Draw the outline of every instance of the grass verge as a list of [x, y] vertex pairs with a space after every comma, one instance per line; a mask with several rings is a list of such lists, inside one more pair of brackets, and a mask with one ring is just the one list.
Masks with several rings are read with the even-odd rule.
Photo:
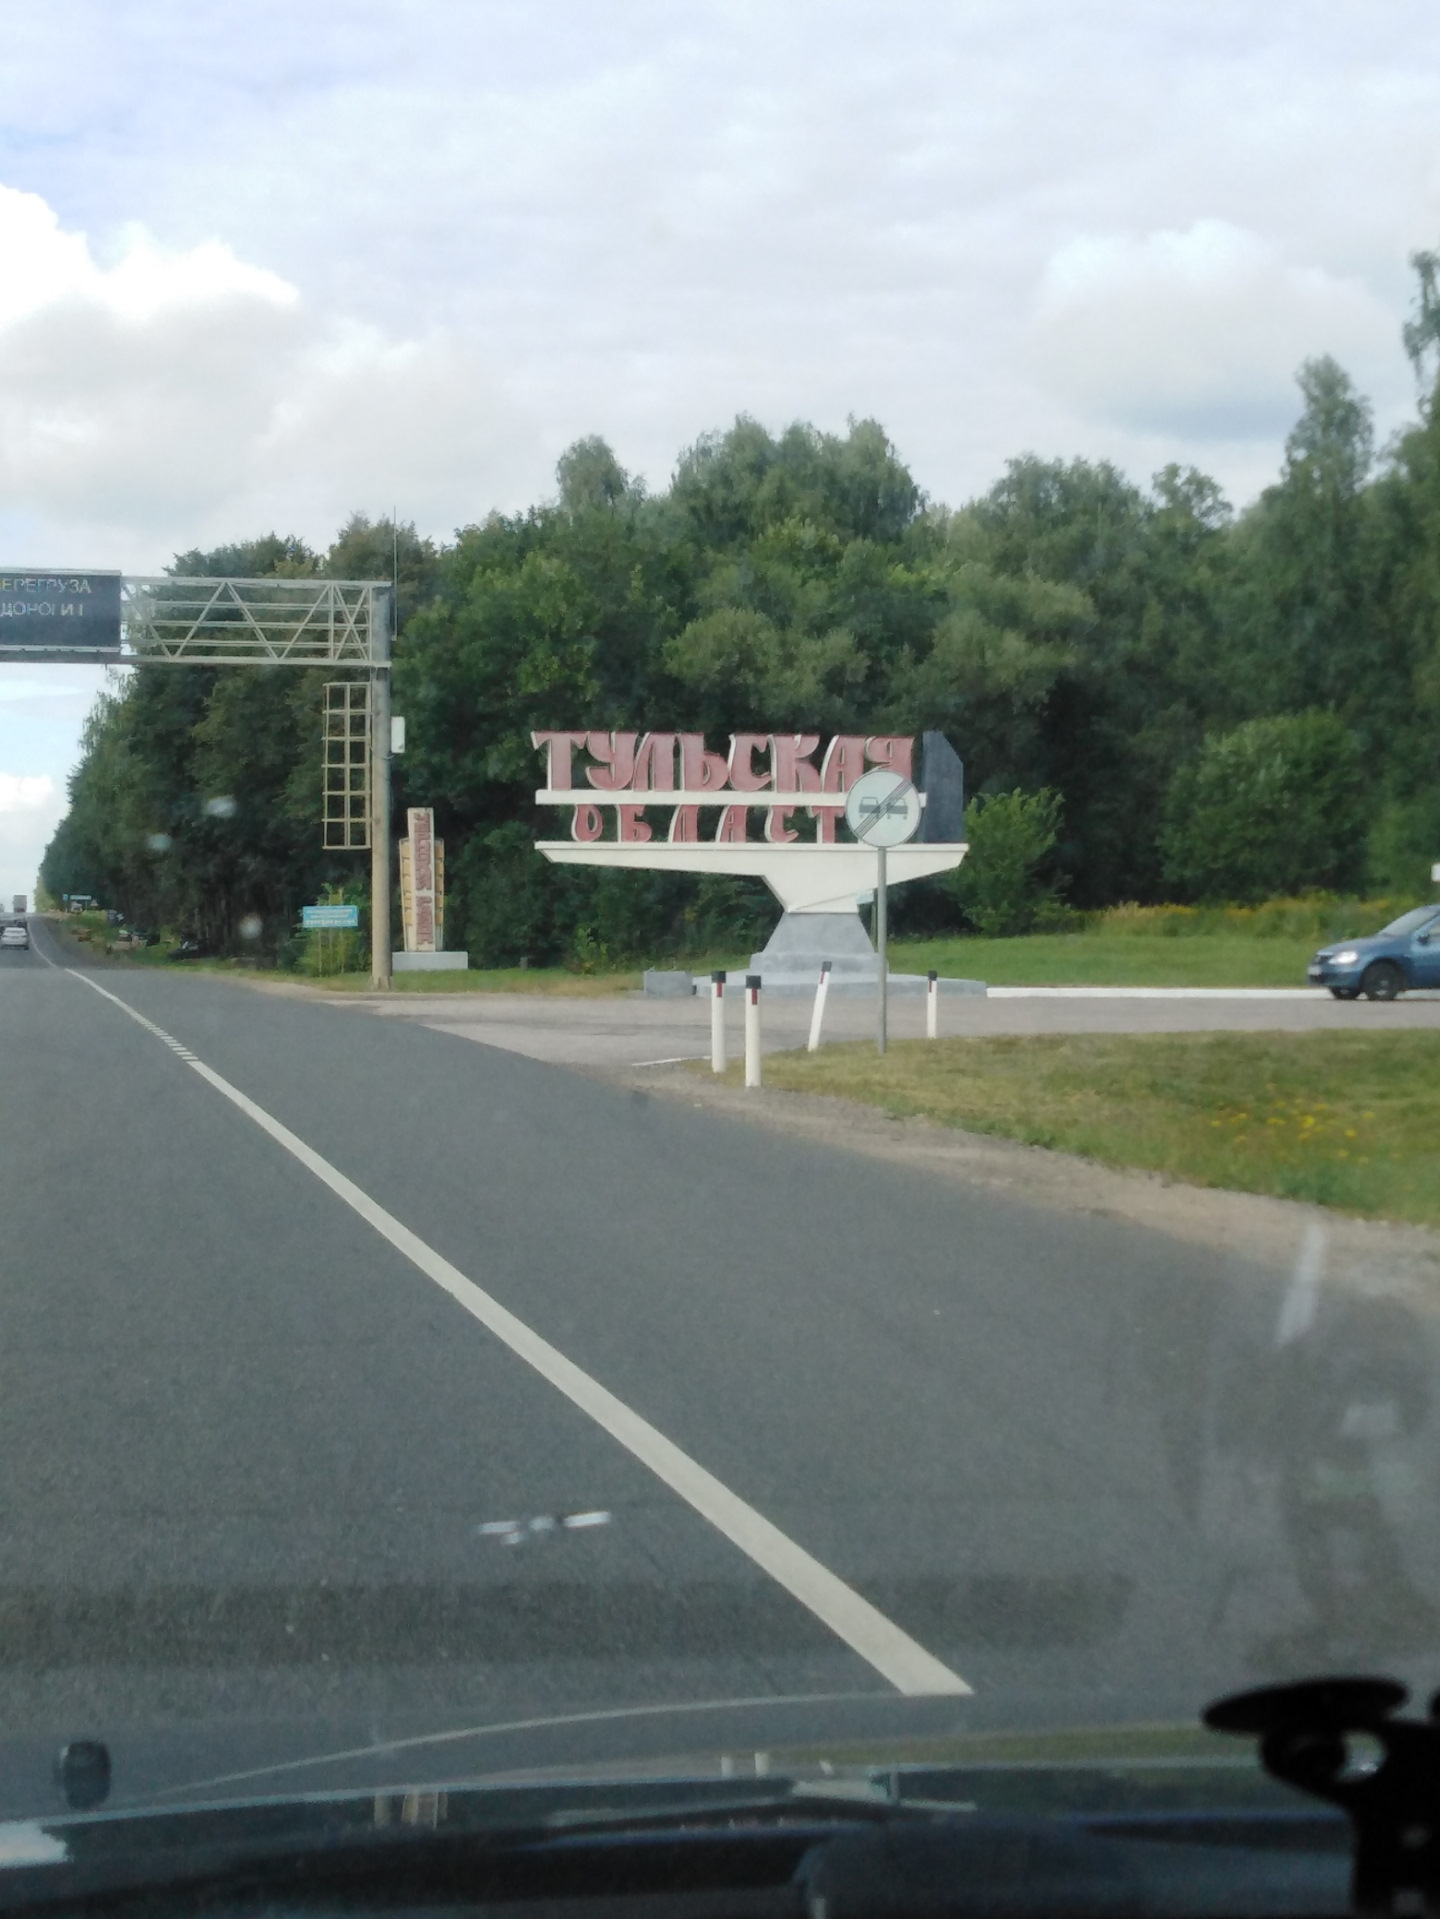
[[1010, 939], [959, 938], [891, 943], [891, 967], [896, 972], [924, 973], [932, 968], [944, 976], [978, 978], [992, 985], [1071, 985], [1208, 987], [1304, 987], [1306, 963], [1319, 942], [1308, 938], [1258, 937], [1238, 932], [1200, 933], [1184, 937], [1085, 930], [1077, 933], [1027, 936]]
[[[579, 974], [560, 968], [497, 968], [485, 970], [398, 972], [392, 976], [392, 990], [400, 994], [467, 993], [474, 994], [521, 993], [555, 997], [603, 997], [641, 988], [641, 972], [633, 970]], [[368, 972], [321, 976], [287, 975], [327, 991], [342, 993], [367, 993], [372, 989]]]
[[1440, 1031], [1388, 1033], [1086, 1035], [898, 1042], [881, 1061], [867, 1042], [778, 1055], [765, 1061], [765, 1084], [786, 1090], [843, 1097], [905, 1116], [924, 1115], [949, 1125], [1079, 1154], [1111, 1166], [1152, 1171], [1189, 1182], [1313, 1202], [1348, 1212], [1440, 1227]]

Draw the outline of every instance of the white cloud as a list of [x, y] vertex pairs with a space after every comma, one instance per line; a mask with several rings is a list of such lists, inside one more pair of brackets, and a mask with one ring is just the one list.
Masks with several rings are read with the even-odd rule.
[[47, 775], [19, 775], [0, 770], [0, 902], [7, 906], [13, 893], [33, 894], [36, 876], [43, 851], [66, 809], [65, 795], [55, 779]]
[[1394, 352], [1395, 316], [1359, 284], [1316, 268], [1292, 266], [1260, 235], [1209, 217], [1178, 231], [1075, 237], [1057, 250], [1044, 270], [1030, 337], [1031, 361], [1039, 380], [1082, 412], [1142, 433], [1179, 435], [1202, 442], [1273, 441], [1296, 415], [1295, 371], [1304, 358], [1330, 353], [1361, 379]]
[[24, 262], [24, 270], [8, 272], [0, 281], [0, 327], [71, 302], [97, 306], [120, 319], [146, 321], [165, 309], [212, 306], [241, 296], [284, 307], [297, 300], [296, 290], [274, 273], [238, 262], [230, 248], [213, 239], [182, 253], [165, 253], [140, 226], [131, 226], [122, 236], [122, 254], [109, 270], [94, 262], [85, 235], [64, 232], [53, 209], [38, 195], [0, 185], [0, 240], [8, 260]]
[[355, 506], [381, 511], [394, 502], [423, 525], [447, 533], [458, 518], [483, 516], [506, 483], [497, 448], [511, 461], [528, 436], [518, 410], [504, 399], [474, 346], [438, 330], [398, 342], [371, 326], [320, 315], [280, 275], [244, 262], [215, 240], [168, 253], [134, 226], [123, 233], [113, 265], [97, 263], [84, 235], [67, 232], [37, 196], [0, 187], [0, 257], [26, 259], [27, 273], [6, 278], [0, 301], [0, 387], [6, 395], [7, 431], [0, 438], [0, 526], [20, 559], [147, 570], [180, 548], [274, 531], [297, 531], [322, 545]]
[[54, 780], [44, 775], [32, 776], [16, 775], [0, 771], [0, 815], [29, 812], [46, 807], [55, 796], [56, 788]]

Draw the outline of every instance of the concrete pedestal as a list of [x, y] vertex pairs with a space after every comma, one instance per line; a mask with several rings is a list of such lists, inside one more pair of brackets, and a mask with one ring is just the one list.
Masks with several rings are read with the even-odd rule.
[[468, 970], [468, 953], [464, 951], [434, 951], [430, 952], [395, 952], [391, 957], [394, 972]]
[[[830, 990], [832, 994], [876, 994], [879, 981], [879, 961], [858, 912], [784, 912], [764, 949], [752, 955], [748, 971], [761, 974], [763, 991], [770, 994], [814, 994], [822, 962], [831, 961]], [[924, 975], [889, 974], [889, 991], [902, 994], [925, 991]], [[946, 994], [965, 993], [985, 995], [984, 982], [948, 978], [941, 982]]]

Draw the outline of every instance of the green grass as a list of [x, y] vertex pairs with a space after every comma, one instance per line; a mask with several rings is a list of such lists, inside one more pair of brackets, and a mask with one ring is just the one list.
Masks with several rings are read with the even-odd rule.
[[1010, 939], [958, 938], [891, 943], [891, 970], [918, 974], [933, 969], [945, 976], [976, 978], [995, 985], [1088, 985], [1258, 987], [1305, 986], [1305, 964], [1320, 942], [1311, 938], [1259, 937], [1241, 932], [1198, 933], [1179, 937], [1094, 930], [1071, 933], [1034, 935]]
[[[744, 969], [748, 956], [730, 956], [702, 962], [672, 958], [583, 973], [565, 967], [471, 969], [467, 971], [400, 972], [393, 975], [392, 990], [411, 993], [529, 993], [542, 996], [597, 997], [640, 990], [646, 963], [665, 970], [686, 970], [703, 980], [712, 969], [725, 968], [733, 976]], [[332, 975], [313, 982], [331, 991], [368, 992], [369, 974]]]
[[[173, 961], [167, 957], [180, 936], [168, 931], [154, 948], [117, 943], [103, 912], [54, 915], [48, 923], [62, 936], [92, 954], [103, 955], [119, 965], [232, 975], [238, 972], [254, 972], [276, 980], [297, 981], [336, 993], [364, 993], [370, 990], [368, 963], [363, 971], [318, 975], [310, 971], [281, 969], [262, 960], [221, 957]], [[583, 973], [567, 967], [502, 968], [395, 973], [392, 990], [407, 993], [530, 993], [542, 996], [598, 997], [640, 990], [645, 962], [632, 963]], [[724, 955], [702, 961], [667, 959], [651, 962], [661, 968], [690, 970], [702, 977], [716, 966], [743, 972], [749, 955]]]
[[96, 957], [106, 957], [121, 964], [145, 968], [169, 968], [173, 970], [200, 970], [230, 974], [247, 968], [244, 961], [216, 958], [170, 962], [167, 955], [179, 937], [167, 932], [154, 947], [115, 942], [116, 928], [109, 925], [103, 912], [64, 913], [49, 917], [48, 924], [65, 944]]
[[[641, 988], [641, 973], [637, 970], [619, 970], [582, 974], [559, 968], [499, 968], [394, 973], [391, 990], [402, 993], [530, 993], [540, 996], [603, 997]], [[369, 972], [318, 977], [294, 975], [330, 992], [367, 993], [371, 988]]]
[[1111, 1166], [1153, 1171], [1193, 1183], [1314, 1202], [1352, 1213], [1440, 1226], [1440, 1031], [1385, 1033], [1082, 1035], [895, 1043], [882, 1061], [868, 1042], [778, 1055], [765, 1062], [765, 1084], [787, 1090], [841, 1096], [904, 1116], [925, 1115], [949, 1125], [1079, 1154]]
[[[1414, 901], [1316, 896], [1301, 899], [1268, 901], [1253, 907], [1120, 906], [1094, 915], [1077, 930], [1006, 939], [963, 937], [893, 941], [890, 960], [895, 971], [976, 978], [994, 985], [1083, 985], [1205, 987], [1303, 987], [1307, 959], [1320, 944], [1373, 931]], [[395, 975], [395, 990], [411, 993], [506, 992], [591, 996], [637, 990], [644, 966], [683, 967], [701, 978], [720, 966], [736, 976], [746, 969], [749, 954], [731, 953], [678, 959], [636, 960], [583, 974], [569, 967], [472, 969], [466, 972]], [[350, 993], [368, 990], [368, 971], [318, 977], [308, 972], [276, 975], [306, 979], [331, 991]], [[101, 913], [61, 918], [68, 931], [80, 927], [92, 935], [91, 950], [113, 935]], [[154, 948], [116, 949], [114, 956], [138, 965], [163, 966], [173, 937]], [[182, 963], [193, 970], [234, 971], [246, 961], [219, 960]]]
[[1088, 916], [1074, 930], [1009, 939], [951, 938], [893, 943], [893, 970], [969, 976], [998, 985], [1095, 985], [1249, 987], [1304, 986], [1306, 962], [1320, 945], [1373, 933], [1416, 902], [1407, 898], [1360, 898], [1319, 894], [1293, 899], [1273, 899], [1254, 906], [1118, 906]]

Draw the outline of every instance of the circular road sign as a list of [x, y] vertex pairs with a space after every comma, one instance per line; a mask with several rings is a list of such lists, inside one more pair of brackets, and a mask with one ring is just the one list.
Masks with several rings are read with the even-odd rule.
[[910, 840], [918, 830], [921, 816], [920, 798], [912, 782], [903, 775], [885, 768], [875, 768], [861, 777], [848, 791], [845, 810], [846, 823], [858, 841], [877, 847], [898, 846]]

